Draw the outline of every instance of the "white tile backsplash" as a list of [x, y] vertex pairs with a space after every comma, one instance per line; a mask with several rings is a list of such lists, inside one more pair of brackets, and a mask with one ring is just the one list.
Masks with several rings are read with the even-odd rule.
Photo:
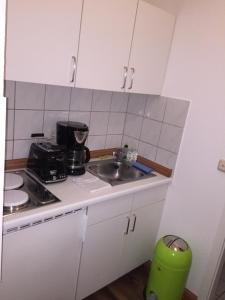
[[9, 140], [13, 140], [14, 136], [14, 110], [7, 110], [7, 120], [6, 129], [7, 127], [6, 134], [6, 139]]
[[105, 147], [108, 148], [116, 148], [121, 147], [122, 139], [122, 135], [113, 135], [107, 134], [106, 141], [106, 143]]
[[13, 157], [13, 141], [6, 141], [5, 155], [5, 159], [7, 160], [11, 160]]
[[44, 109], [45, 91], [45, 85], [41, 84], [28, 83], [20, 82], [16, 82], [15, 101], [15, 108], [18, 109], [27, 109], [38, 110], [42, 110]]
[[181, 128], [166, 124], [163, 124], [162, 126], [162, 130], [161, 132], [158, 146], [166, 150], [176, 153], [178, 153], [179, 148], [183, 132], [183, 128]]
[[145, 118], [147, 119], [144, 119], [141, 135], [141, 141], [147, 142], [153, 145], [157, 146], [158, 144], [159, 139], [162, 125], [162, 123], [157, 121], [152, 120]]
[[45, 105], [45, 110], [60, 110], [69, 111], [70, 101], [71, 88], [67, 87], [57, 86], [48, 85], [46, 86]]
[[105, 148], [106, 136], [107, 135], [97, 135], [93, 136], [91, 134], [88, 138], [87, 145], [90, 150], [96, 150], [103, 149]]
[[129, 97], [128, 107], [127, 112], [130, 113], [136, 114], [142, 116], [143, 116], [145, 111], [146, 103], [148, 97], [147, 95], [135, 94], [130, 94]]
[[30, 138], [32, 133], [41, 133], [43, 129], [43, 120], [44, 112], [42, 111], [22, 110], [16, 110], [15, 113], [15, 126], [14, 139], [28, 139]]
[[88, 127], [90, 123], [90, 117], [91, 113], [89, 112], [84, 112], [76, 111], [78, 112], [72, 111], [70, 111], [69, 116], [69, 121], [77, 122], [81, 122], [86, 124]]
[[29, 139], [27, 140], [16, 140], [15, 139], [14, 144], [13, 159], [27, 158], [29, 154], [29, 152], [30, 146], [33, 141]]
[[127, 112], [128, 99], [129, 95], [129, 94], [122, 92], [113, 92], [112, 96], [111, 107], [111, 111], [114, 112]]
[[4, 90], [4, 96], [8, 99], [7, 102], [7, 109], [14, 109], [15, 105], [15, 87], [16, 83], [13, 81], [5, 81]]
[[139, 155], [143, 156], [144, 157], [153, 161], [156, 159], [157, 147], [154, 146], [143, 142], [140, 142], [139, 144], [138, 151]]
[[109, 112], [91, 112], [90, 127], [90, 135], [106, 135], [107, 133], [108, 126]]
[[96, 90], [94, 90], [93, 94], [92, 111], [109, 111], [110, 109], [112, 96], [112, 92]]
[[89, 89], [73, 88], [72, 91], [71, 98], [71, 102], [70, 111], [91, 111], [92, 103], [93, 91]]
[[164, 117], [166, 105], [166, 98], [154, 95], [150, 95], [148, 98], [145, 112], [145, 116], [148, 118], [158, 121], [162, 122]]
[[124, 134], [131, 137], [138, 139], [139, 139], [141, 132], [143, 122], [143, 118], [139, 116], [132, 114], [127, 114], [126, 120], [125, 123]]
[[165, 112], [164, 122], [170, 124], [175, 125], [180, 127], [184, 127], [185, 122], [189, 106], [189, 102], [187, 101], [175, 99], [172, 99], [168, 98], [168, 99]]
[[170, 152], [163, 149], [158, 148], [157, 151], [156, 160], [155, 160], [157, 163], [162, 165], [168, 168], [172, 169], [176, 168], [175, 167], [177, 156], [176, 154]]
[[125, 113], [110, 113], [109, 119], [108, 130], [108, 134], [122, 134], [123, 132], [125, 120]]
[[129, 147], [137, 149], [140, 155], [170, 168], [174, 168], [179, 148], [189, 104], [189, 102], [177, 99], [173, 99], [155, 95], [150, 95], [130, 94], [122, 92], [111, 92], [95, 90], [36, 84], [19, 82], [7, 81], [5, 87], [5, 93], [8, 98], [8, 114], [6, 154], [6, 159], [19, 158], [27, 157], [31, 142], [30, 135], [35, 132], [44, 132], [46, 137], [56, 137], [56, 122], [69, 120], [86, 123], [89, 127], [89, 136], [87, 140], [87, 144], [91, 150], [106, 148], [120, 147], [127, 143]]
[[44, 116], [44, 123], [43, 130], [45, 137], [55, 137], [56, 135], [56, 125], [57, 121], [68, 121], [69, 116], [69, 112], [67, 111], [45, 111]]

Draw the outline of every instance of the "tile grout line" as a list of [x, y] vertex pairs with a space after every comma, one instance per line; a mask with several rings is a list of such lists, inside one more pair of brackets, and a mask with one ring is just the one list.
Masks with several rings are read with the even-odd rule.
[[147, 106], [148, 100], [149, 97], [146, 95], [145, 103], [144, 108], [144, 112], [142, 118], [142, 123], [139, 137], [138, 142], [137, 152], [139, 153], [139, 150], [140, 142], [142, 142], [141, 140], [141, 136], [144, 124], [146, 110]]
[[[128, 108], [130, 100], [130, 98], [131, 94], [129, 93], [128, 92], [127, 101], [125, 113], [125, 117], [123, 130], [122, 134], [121, 147], [121, 148], [123, 147], [122, 144], [124, 143], [125, 131], [126, 124], [127, 120], [128, 112]], [[126, 94], [125, 92], [124, 94]]]
[[[168, 99], [166, 97], [166, 102], [163, 114], [163, 117], [161, 123], [160, 121], [161, 125], [159, 135], [158, 141], [156, 147], [155, 161], [154, 159], [155, 163], [157, 160], [158, 153], [159, 149], [164, 149], [160, 147], [159, 144], [160, 139], [162, 132], [163, 123], [165, 116], [168, 103]], [[162, 97], [164, 96], [159, 96]]]
[[[70, 117], [71, 108], [72, 102], [72, 97], [73, 87], [70, 87], [70, 98], [69, 105], [68, 116], [67, 121], [69, 121]], [[75, 86], [74, 89], [76, 89]]]
[[15, 125], [16, 113], [16, 80], [14, 83], [14, 100], [13, 98], [14, 106], [14, 117], [13, 132], [13, 137], [12, 152], [12, 159], [14, 159], [15, 143], [15, 127], [16, 123]]
[[110, 103], [108, 114], [107, 127], [105, 141], [104, 145], [104, 149], [106, 149], [107, 138], [109, 134], [108, 132], [109, 128], [110, 117], [111, 115], [111, 110], [112, 102], [113, 92], [111, 92]]
[[46, 96], [47, 86], [45, 83], [44, 88], [44, 101], [43, 105], [44, 103], [43, 108], [43, 116], [42, 129], [42, 133], [44, 133], [44, 127], [45, 119], [45, 115], [46, 101]]
[[90, 128], [92, 115], [93, 107], [93, 103], [94, 91], [95, 90], [91, 89], [91, 103], [90, 112], [89, 127], [88, 125], [89, 131], [88, 136], [86, 141], [87, 145], [89, 143], [88, 138], [89, 138]]

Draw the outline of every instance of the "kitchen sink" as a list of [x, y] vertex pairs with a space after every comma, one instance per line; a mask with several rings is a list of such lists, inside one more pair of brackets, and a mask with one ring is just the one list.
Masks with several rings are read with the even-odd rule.
[[100, 160], [102, 161], [98, 161], [90, 162], [87, 167], [87, 171], [89, 171], [89, 172], [112, 185], [116, 185], [124, 183], [138, 180], [156, 176], [154, 173], [152, 173], [146, 174], [145, 172], [141, 171], [130, 165], [125, 162], [118, 161], [114, 160]]

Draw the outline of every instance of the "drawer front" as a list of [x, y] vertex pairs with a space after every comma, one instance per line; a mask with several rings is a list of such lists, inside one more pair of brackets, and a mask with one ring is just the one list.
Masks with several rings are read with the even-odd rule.
[[154, 187], [146, 190], [141, 191], [134, 194], [134, 200], [133, 198], [132, 208], [133, 210], [150, 204], [156, 202], [161, 201], [165, 199], [168, 187], [168, 185], [163, 185], [161, 186]]
[[125, 213], [129, 213], [131, 209], [132, 198], [132, 194], [108, 200], [104, 202], [94, 205], [89, 206], [88, 209], [88, 226], [95, 224], [114, 217]]

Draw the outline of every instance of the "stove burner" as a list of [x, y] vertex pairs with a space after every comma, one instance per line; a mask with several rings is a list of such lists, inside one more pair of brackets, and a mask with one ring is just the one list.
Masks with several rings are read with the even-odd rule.
[[13, 212], [17, 211], [27, 206], [29, 199], [29, 197], [27, 193], [23, 191], [19, 190], [10, 190], [4, 192], [4, 201], [3, 205], [4, 211]]
[[20, 175], [12, 173], [5, 173], [5, 184], [4, 189], [7, 190], [11, 190], [16, 189], [22, 186], [23, 184], [23, 179]]
[[23, 184], [19, 189], [11, 190], [5, 190], [4, 195], [4, 208], [3, 212], [4, 216], [9, 214], [22, 212], [39, 207], [44, 205], [48, 205], [52, 203], [59, 202], [60, 200], [47, 190], [44, 185], [39, 182], [34, 176], [28, 173], [23, 170], [20, 171], [8, 172], [7, 171], [6, 175], [16, 175], [21, 177]]

